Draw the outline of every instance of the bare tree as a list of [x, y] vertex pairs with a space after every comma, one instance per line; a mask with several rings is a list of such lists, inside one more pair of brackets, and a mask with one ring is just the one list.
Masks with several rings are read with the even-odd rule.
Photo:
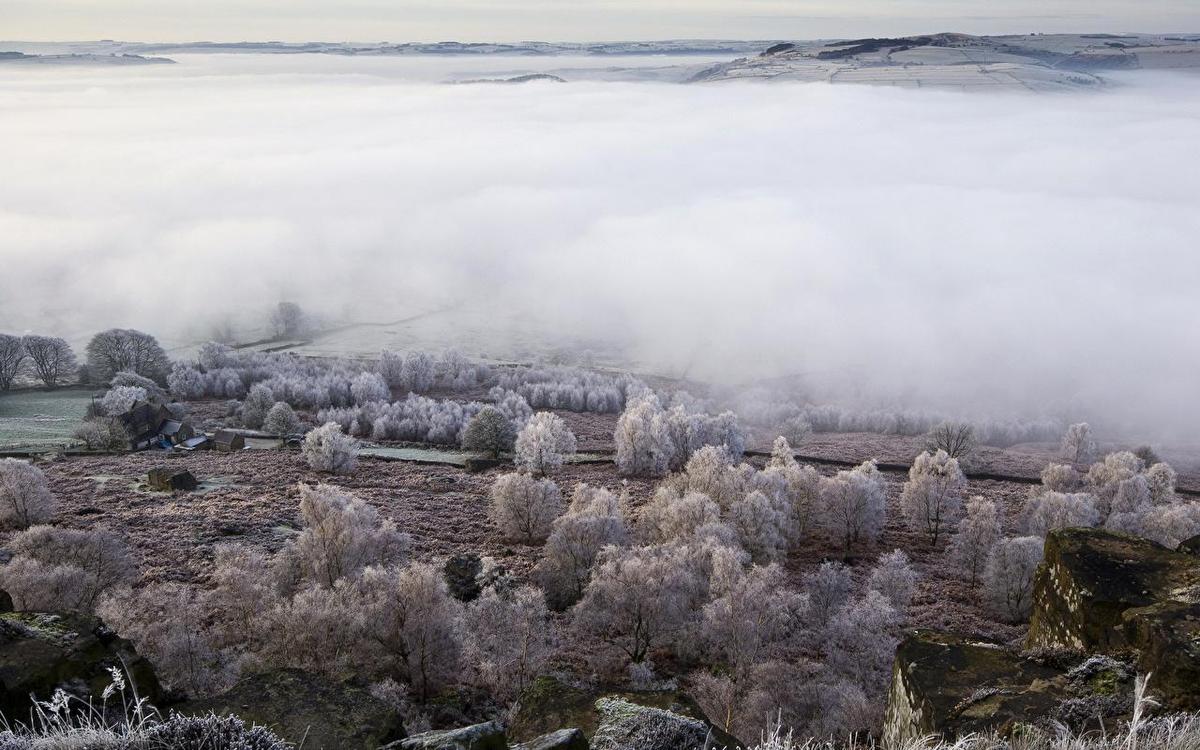
[[56, 503], [44, 474], [40, 469], [25, 461], [14, 459], [0, 459], [0, 525], [22, 529], [51, 520], [56, 510]]
[[909, 472], [909, 479], [904, 486], [901, 497], [901, 507], [909, 522], [921, 529], [928, 535], [931, 547], [935, 545], [946, 526], [955, 522], [962, 506], [962, 495], [967, 483], [958, 461], [942, 449], [935, 454], [924, 452], [917, 457]]
[[871, 571], [868, 578], [868, 589], [879, 593], [886, 597], [898, 613], [906, 613], [916, 590], [917, 574], [912, 568], [908, 556], [900, 549], [880, 556], [876, 565]]
[[554, 621], [550, 616], [542, 592], [530, 585], [502, 593], [490, 588], [466, 608], [467, 648], [468, 661], [475, 669], [478, 681], [495, 698], [505, 704], [519, 697], [545, 667], [556, 644]]
[[821, 481], [821, 517], [823, 526], [835, 541], [839, 543], [847, 557], [855, 544], [877, 539], [886, 518], [886, 499], [884, 487], [874, 461], [868, 461], [854, 469], [840, 471], [834, 476]]
[[134, 560], [122, 539], [106, 529], [74, 530], [41, 525], [32, 527], [14, 536], [6, 545], [14, 558], [0, 569], [0, 587], [11, 594], [17, 610], [48, 611], [92, 611], [104, 593], [114, 587], [131, 581], [137, 572]]
[[46, 387], [55, 388], [61, 381], [75, 372], [77, 365], [75, 354], [65, 340], [61, 338], [35, 335], [26, 335], [23, 339], [25, 349], [36, 373]]
[[22, 371], [26, 359], [27, 353], [21, 337], [5, 334], [0, 334], [0, 391], [6, 391], [10, 389], [15, 379]]
[[546, 591], [552, 606], [562, 609], [576, 602], [583, 594], [600, 551], [609, 545], [624, 546], [629, 543], [629, 536], [623, 516], [619, 499], [607, 490], [580, 483], [575, 489], [570, 506], [565, 514], [554, 520], [544, 550], [544, 556], [535, 569], [534, 576]]
[[949, 457], [957, 459], [965, 459], [973, 453], [977, 446], [977, 441], [974, 426], [967, 422], [945, 421], [935, 426], [928, 434], [926, 442], [927, 448], [930, 453], [935, 453], [940, 450], [945, 452]]
[[808, 610], [808, 598], [788, 585], [785, 571], [776, 564], [766, 566], [756, 566], [738, 579], [729, 590], [703, 607], [704, 626], [702, 631], [707, 651], [732, 670], [739, 679], [747, 676], [754, 665], [776, 655], [776, 651], [795, 635]]
[[159, 383], [165, 383], [171, 367], [169, 359], [165, 352], [153, 336], [133, 329], [110, 329], [94, 335], [87, 347], [87, 364], [91, 378], [96, 382], [108, 382], [119, 372], [130, 371]]

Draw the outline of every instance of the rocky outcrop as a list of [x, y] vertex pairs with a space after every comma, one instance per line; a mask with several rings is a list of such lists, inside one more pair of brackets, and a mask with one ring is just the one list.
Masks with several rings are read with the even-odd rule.
[[719, 746], [710, 740], [710, 732], [705, 723], [670, 711], [640, 705], [619, 699], [602, 698], [596, 702], [596, 708], [600, 716], [600, 721], [591, 744], [593, 750], [708, 750]]
[[11, 595], [6, 591], [0, 589], [0, 613], [8, 613], [14, 611], [14, 604]]
[[1178, 546], [1177, 551], [1197, 556], [1200, 556], [1200, 535], [1185, 540]]
[[290, 669], [247, 675], [228, 692], [215, 698], [189, 702], [176, 708], [181, 714], [204, 715], [210, 712], [220, 715], [233, 714], [250, 723], [268, 728], [285, 740], [310, 750], [372, 750], [406, 736], [398, 713], [360, 687], [335, 683], [303, 671]]
[[118, 637], [97, 618], [81, 614], [58, 614], [23, 612], [8, 612], [0, 616], [0, 713], [10, 721], [28, 722], [32, 705], [31, 694], [40, 700], [48, 700], [57, 688], [84, 700], [100, 695], [113, 681], [112, 669], [119, 670], [140, 696], [154, 702], [160, 700], [161, 690], [150, 664], [138, 654], [130, 642]]
[[1200, 558], [1166, 548], [1150, 540], [1096, 529], [1065, 529], [1052, 532], [1046, 539], [1044, 560], [1036, 575], [1030, 629], [1025, 643], [1028, 648], [1065, 649], [1088, 653], [1110, 653], [1132, 648], [1136, 626], [1131, 630], [1126, 623], [1134, 610], [1170, 602], [1185, 605], [1200, 604]]
[[589, 743], [581, 730], [576, 728], [558, 730], [525, 743], [514, 745], [512, 750], [589, 750]]
[[502, 727], [496, 721], [458, 729], [426, 732], [386, 746], [383, 750], [508, 750], [506, 736]]

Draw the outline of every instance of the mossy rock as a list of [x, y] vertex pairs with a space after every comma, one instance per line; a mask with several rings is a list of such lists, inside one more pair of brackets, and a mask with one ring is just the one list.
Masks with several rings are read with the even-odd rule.
[[508, 750], [506, 735], [503, 728], [496, 722], [485, 723], [457, 729], [432, 731], [416, 735], [385, 747], [383, 750]]
[[[677, 691], [630, 692], [582, 689], [568, 685], [552, 677], [544, 676], [536, 679], [520, 697], [517, 710], [509, 726], [509, 735], [514, 741], [525, 742], [563, 727], [578, 727], [588, 739], [594, 736], [601, 718], [596, 706], [597, 699], [606, 698], [624, 700], [638, 705], [665, 710], [712, 725], [698, 705], [684, 693]], [[713, 727], [714, 736], [721, 740], [721, 744], [732, 749], [742, 746], [735, 738]]]
[[1065, 649], [1085, 653], [1117, 653], [1133, 647], [1125, 621], [1126, 611], [1167, 602], [1186, 604], [1200, 603], [1200, 558], [1164, 547], [1150, 540], [1097, 529], [1064, 529], [1051, 532], [1046, 539], [1044, 560], [1036, 573], [1030, 629], [1025, 644], [1030, 649]]
[[722, 746], [712, 738], [709, 726], [704, 722], [663, 709], [649, 707], [618, 698], [600, 698], [595, 705], [600, 721], [590, 744], [593, 750], [713, 750]]
[[249, 674], [241, 679], [230, 691], [215, 698], [192, 701], [174, 708], [181, 713], [191, 715], [236, 715], [247, 722], [268, 728], [285, 740], [310, 750], [372, 750], [405, 737], [401, 718], [396, 711], [357, 686], [336, 683], [300, 670], [286, 669], [275, 671]]
[[1163, 602], [1147, 607], [1128, 610], [1124, 613], [1124, 632], [1137, 653], [1137, 665], [1139, 673], [1151, 675], [1149, 692], [1169, 709], [1179, 711], [1200, 711], [1200, 605], [1175, 602]]
[[118, 637], [97, 617], [76, 613], [7, 612], [0, 615], [0, 713], [11, 722], [29, 722], [32, 705], [30, 695], [45, 701], [59, 688], [82, 700], [97, 699], [113, 680], [112, 669], [120, 670], [127, 682], [130, 698], [133, 690], [153, 703], [161, 699], [161, 688], [149, 662], [138, 655], [131, 643]]

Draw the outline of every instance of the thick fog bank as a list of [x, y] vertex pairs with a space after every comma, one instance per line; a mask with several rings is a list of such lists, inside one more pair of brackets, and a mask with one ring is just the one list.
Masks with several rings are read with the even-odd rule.
[[385, 321], [452, 303], [572, 338], [620, 340], [633, 360], [666, 371], [734, 381], [799, 373], [870, 401], [895, 400], [930, 409], [1033, 413], [1067, 404], [1156, 435], [1195, 439], [1200, 365], [1200, 168], [1200, 77], [1130, 76], [1104, 92], [1059, 96], [986, 95], [818, 85], [592, 83], [440, 86], [452, 70], [414, 69], [409, 60], [260, 59], [240, 56], [153, 69], [0, 70], [0, 330], [58, 333], [78, 339], [105, 325], [137, 326], [182, 343], [217, 320], [258, 321], [265, 307], [285, 297], [336, 319]]

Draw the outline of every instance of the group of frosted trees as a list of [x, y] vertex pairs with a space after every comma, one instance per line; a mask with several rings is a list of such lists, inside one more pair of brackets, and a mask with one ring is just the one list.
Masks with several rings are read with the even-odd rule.
[[27, 375], [34, 378], [48, 388], [53, 388], [75, 378], [78, 370], [75, 354], [64, 339], [37, 335], [16, 336], [7, 334], [0, 334], [0, 391], [8, 391], [19, 377]]
[[729, 411], [716, 416], [690, 410], [682, 404], [665, 410], [656, 394], [644, 392], [633, 399], [618, 420], [614, 436], [616, 451], [615, 461], [620, 472], [627, 475], [660, 476], [681, 468], [695, 452], [706, 446], [723, 446], [732, 457], [739, 459], [745, 447], [745, 439], [738, 425], [737, 416]]

